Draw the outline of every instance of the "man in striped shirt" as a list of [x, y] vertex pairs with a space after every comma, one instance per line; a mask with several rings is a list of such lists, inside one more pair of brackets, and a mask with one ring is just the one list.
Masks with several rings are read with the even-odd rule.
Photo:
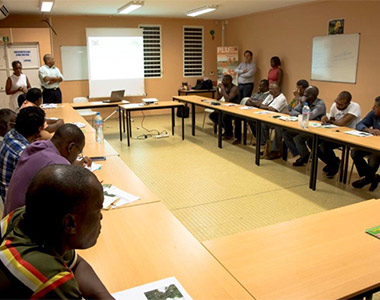
[[104, 199], [102, 187], [95, 175], [88, 170], [78, 166], [68, 165], [51, 165], [39, 171], [30, 184], [26, 194], [26, 206], [15, 210], [2, 220], [0, 226], [1, 233], [0, 242], [0, 292], [1, 298], [35, 299], [42, 298], [65, 299], [113, 299], [101, 282], [89, 264], [76, 253], [74, 249], [85, 249], [91, 247], [95, 244], [100, 233], [102, 216], [101, 211]]

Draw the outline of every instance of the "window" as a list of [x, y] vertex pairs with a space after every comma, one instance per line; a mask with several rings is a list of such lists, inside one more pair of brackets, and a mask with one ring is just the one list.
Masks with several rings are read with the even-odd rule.
[[143, 28], [143, 39], [144, 61], [144, 78], [160, 77], [162, 76], [161, 59], [161, 25], [139, 25], [139, 28]]
[[194, 77], [203, 76], [203, 27], [196, 27], [184, 26], [183, 38], [184, 64], [184, 77]]

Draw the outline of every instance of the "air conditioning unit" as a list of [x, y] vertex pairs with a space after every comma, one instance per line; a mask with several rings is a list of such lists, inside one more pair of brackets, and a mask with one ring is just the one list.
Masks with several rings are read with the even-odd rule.
[[1, 0], [0, 2], [0, 20], [5, 19], [9, 14], [9, 12], [7, 8], [3, 2]]

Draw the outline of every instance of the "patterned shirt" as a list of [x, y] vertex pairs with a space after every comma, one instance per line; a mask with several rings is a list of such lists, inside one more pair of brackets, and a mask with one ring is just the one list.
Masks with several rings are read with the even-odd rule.
[[[316, 120], [320, 121], [323, 116], [326, 115], [326, 107], [324, 101], [321, 99], [317, 98], [310, 106], [310, 120]], [[303, 103], [300, 102], [295, 108], [290, 111], [290, 115], [293, 116], [297, 116], [301, 114], [302, 114]]]
[[29, 143], [25, 137], [14, 129], [12, 129], [5, 135], [3, 141], [0, 145], [0, 196], [2, 199], [2, 201], [5, 201], [6, 193], [14, 170], [17, 164], [19, 158], [22, 152], [29, 144]]
[[25, 206], [14, 211], [5, 217], [1, 222], [0, 227], [1, 231], [0, 244], [0, 292], [1, 298], [34, 299], [44, 298], [57, 299], [81, 299], [82, 297], [78, 284], [71, 269], [76, 263], [77, 256], [74, 250], [67, 251], [63, 257], [57, 254], [51, 254], [55, 251], [48, 251], [47, 248], [33, 242], [25, 232], [25, 222], [24, 218]]

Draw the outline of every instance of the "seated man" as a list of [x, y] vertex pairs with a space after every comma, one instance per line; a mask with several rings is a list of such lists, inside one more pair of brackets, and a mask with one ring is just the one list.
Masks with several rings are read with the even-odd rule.
[[289, 104], [288, 110], [290, 111], [296, 107], [299, 103], [304, 94], [305, 89], [309, 86], [309, 84], [306, 80], [302, 79], [300, 80], [298, 80], [296, 84], [296, 88], [293, 92], [294, 97], [290, 103]]
[[[339, 126], [344, 126], [352, 128], [355, 128], [356, 124], [360, 121], [361, 116], [361, 112], [359, 104], [351, 102], [352, 96], [348, 91], [342, 91], [338, 96], [333, 104], [330, 109], [330, 118], [323, 116], [321, 120], [323, 124], [333, 124]], [[339, 169], [340, 161], [336, 156], [333, 150], [342, 146], [339, 144], [327, 141], [322, 141], [319, 146], [318, 156], [326, 165], [323, 170], [328, 178], [333, 178]]]
[[16, 118], [16, 114], [13, 110], [6, 108], [2, 108], [4, 109], [0, 109], [0, 143], [3, 139], [3, 138], [5, 135], [7, 133], [14, 127]]
[[0, 145], [0, 196], [4, 202], [11, 177], [15, 168], [22, 151], [31, 143], [38, 139], [43, 128], [45, 120], [45, 113], [41, 108], [35, 107], [29, 107], [20, 111], [17, 116], [16, 119], [15, 127], [6, 134], [3, 141]]
[[[20, 107], [20, 110], [26, 107], [35, 106], [40, 107], [42, 104], [42, 94], [40, 89], [38, 88], [32, 88], [30, 89], [29, 89], [26, 95], [26, 99]], [[45, 131], [47, 132], [41, 132], [42, 138], [43, 139], [47, 139], [51, 138], [49, 133], [54, 133], [58, 128], [64, 124], [64, 121], [61, 119], [55, 120], [57, 119], [46, 119]]]
[[[275, 82], [270, 84], [269, 91], [270, 89], [270, 95], [268, 95], [264, 101], [260, 104], [259, 108], [281, 113], [287, 113], [288, 111], [287, 107], [288, 105], [286, 97], [282, 94], [279, 85]], [[261, 146], [265, 146], [269, 138], [269, 129], [275, 129], [275, 136], [272, 144], [271, 151], [268, 156], [268, 159], [275, 159], [281, 157], [280, 149], [281, 145], [282, 137], [282, 132], [279, 127], [263, 123], [261, 129]]]
[[[266, 79], [262, 79], [259, 84], [259, 91], [254, 94], [247, 100], [246, 101], [242, 100], [241, 104], [249, 106], [259, 107], [261, 104], [269, 94], [269, 81]], [[251, 129], [253, 136], [256, 137], [256, 129], [255, 124], [257, 123], [253, 121], [249, 121], [248, 123]], [[257, 144], [254, 140], [253, 145]]]
[[83, 165], [83, 163], [91, 165], [91, 160], [86, 157], [79, 161], [76, 159], [82, 151], [85, 145], [85, 137], [82, 131], [76, 126], [72, 124], [64, 124], [55, 133], [51, 140], [37, 141], [27, 147], [23, 152], [20, 157], [10, 182], [5, 201], [4, 216], [19, 207], [25, 205], [25, 197], [26, 191], [31, 181], [37, 172], [46, 166], [54, 164], [72, 164]]
[[[232, 77], [229, 75], [224, 75], [222, 83], [218, 84], [216, 93], [216, 97], [219, 101], [223, 97], [226, 102], [230, 102], [238, 104], [240, 101], [239, 91], [237, 87], [232, 82]], [[223, 116], [223, 124], [224, 130], [223, 139], [233, 139], [233, 129], [232, 122], [233, 116], [225, 114]], [[241, 140], [241, 122], [235, 122], [235, 137], [237, 140]], [[214, 124], [218, 124], [218, 112], [215, 111], [208, 116]]]
[[[359, 176], [362, 178], [353, 182], [352, 186], [356, 188], [361, 188], [371, 183], [369, 190], [372, 191], [376, 189], [378, 185], [380, 178], [376, 173], [379, 167], [380, 163], [380, 154], [376, 153], [372, 153], [364, 151], [354, 148], [351, 152], [351, 156], [357, 169]], [[375, 102], [372, 111], [369, 112], [364, 119], [359, 122], [356, 126], [356, 129], [362, 131], [370, 133], [376, 136], [380, 136], [380, 96], [375, 99]], [[368, 161], [367, 163], [363, 157], [368, 156]]]
[[[293, 164], [293, 166], [302, 166], [308, 161], [310, 154], [306, 143], [311, 139], [309, 135], [305, 133], [300, 133], [283, 130], [283, 137], [285, 142], [293, 157], [300, 156]], [[307, 102], [310, 108], [310, 113], [309, 120], [321, 120], [322, 116], [326, 115], [326, 107], [324, 101], [318, 98], [319, 91], [317, 87], [313, 86], [309, 86], [305, 91], [303, 96], [299, 104], [295, 108], [290, 111], [290, 116], [297, 116], [302, 114], [303, 105]]]
[[40, 170], [31, 182], [26, 194], [26, 206], [14, 211], [3, 219], [1, 225], [0, 250], [0, 293], [2, 298], [33, 299], [41, 298], [56, 299], [113, 299], [101, 282], [89, 264], [76, 253], [74, 249], [86, 249], [95, 245], [101, 229], [102, 207], [104, 198], [101, 184], [93, 173], [81, 167], [69, 165], [53, 165]]

